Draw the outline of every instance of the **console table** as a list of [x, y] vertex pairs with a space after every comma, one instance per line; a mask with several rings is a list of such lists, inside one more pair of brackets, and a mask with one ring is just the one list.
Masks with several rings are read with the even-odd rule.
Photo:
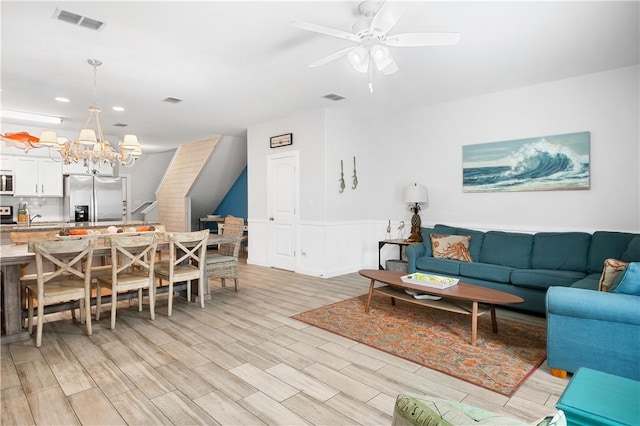
[[381, 262], [381, 249], [387, 244], [398, 245], [398, 260], [402, 260], [402, 255], [404, 247], [415, 243], [413, 242], [409, 242], [404, 239], [391, 239], [389, 240], [383, 240], [378, 242], [379, 258], [379, 270], [384, 270], [385, 269]]

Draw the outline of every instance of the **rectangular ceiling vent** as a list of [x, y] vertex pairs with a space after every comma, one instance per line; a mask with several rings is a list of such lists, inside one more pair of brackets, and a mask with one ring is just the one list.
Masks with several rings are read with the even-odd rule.
[[118, 122], [112, 125], [115, 127], [127, 127], [128, 125], [129, 124], [123, 123]]
[[323, 96], [325, 98], [334, 101], [339, 101], [345, 99], [345, 97], [335, 94], [331, 93]]
[[101, 31], [106, 24], [103, 22], [76, 14], [72, 12], [67, 11], [56, 8], [53, 18], [61, 21], [73, 24], [79, 26], [97, 31]]
[[163, 102], [171, 103], [176, 104], [182, 102], [183, 100], [178, 98], [172, 97], [168, 97], [164, 99], [163, 98]]

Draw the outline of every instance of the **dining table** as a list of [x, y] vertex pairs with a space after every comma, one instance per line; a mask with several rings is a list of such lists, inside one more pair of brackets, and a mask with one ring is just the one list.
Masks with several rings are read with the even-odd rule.
[[[28, 339], [29, 335], [23, 325], [23, 314], [24, 306], [20, 286], [20, 278], [21, 270], [24, 266], [35, 263], [35, 254], [30, 250], [31, 244], [24, 243], [20, 244], [0, 245], [0, 269], [2, 273], [1, 287], [2, 295], [2, 321], [3, 327], [1, 339], [3, 344]], [[111, 250], [104, 240], [109, 235], [100, 235], [93, 253], [94, 258], [108, 256]], [[237, 237], [224, 236], [220, 234], [210, 234], [207, 243], [208, 248], [224, 243], [232, 243], [236, 241]], [[168, 249], [170, 242], [161, 237], [158, 242], [158, 250]], [[209, 287], [205, 285], [205, 295], [199, 295], [195, 299], [199, 301], [198, 297], [210, 298]]]

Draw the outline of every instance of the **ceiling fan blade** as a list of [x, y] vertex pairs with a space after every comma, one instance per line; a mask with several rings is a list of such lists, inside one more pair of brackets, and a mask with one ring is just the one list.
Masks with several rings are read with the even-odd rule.
[[398, 5], [391, 1], [385, 1], [371, 21], [370, 28], [370, 32], [379, 36], [384, 36], [397, 24], [402, 14]]
[[355, 35], [347, 32], [332, 28], [316, 24], [306, 22], [302, 21], [292, 21], [291, 24], [294, 27], [305, 30], [313, 32], [331, 36], [340, 38], [352, 41], [359, 43], [360, 39]]
[[385, 45], [397, 47], [409, 47], [432, 46], [436, 46], [453, 45], [457, 44], [460, 38], [460, 33], [406, 33], [404, 34], [400, 34], [388, 36], [383, 42]]
[[322, 58], [308, 65], [310, 67], [317, 67], [333, 61], [348, 54], [352, 50], [357, 48], [359, 46], [354, 46], [340, 50]]

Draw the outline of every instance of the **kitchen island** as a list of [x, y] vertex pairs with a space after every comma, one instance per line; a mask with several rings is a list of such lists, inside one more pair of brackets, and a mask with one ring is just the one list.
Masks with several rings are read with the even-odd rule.
[[159, 223], [133, 220], [132, 221], [94, 222], [60, 222], [51, 221], [33, 222], [28, 226], [24, 224], [20, 224], [0, 225], [0, 230], [1, 244], [4, 245], [15, 243], [25, 243], [30, 240], [37, 239], [48, 239], [59, 233], [60, 229], [66, 228], [71, 229], [102, 230], [110, 226], [123, 227], [121, 228], [157, 225]]

